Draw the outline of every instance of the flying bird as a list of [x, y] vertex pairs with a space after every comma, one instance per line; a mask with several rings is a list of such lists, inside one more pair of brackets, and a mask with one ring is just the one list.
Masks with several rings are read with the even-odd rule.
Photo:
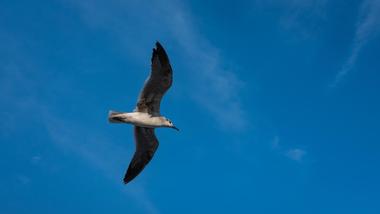
[[133, 112], [120, 112], [110, 111], [108, 117], [109, 122], [114, 123], [125, 123], [134, 125], [134, 130], [136, 149], [133, 157], [126, 172], [123, 180], [125, 184], [129, 183], [132, 180], [139, 174], [150, 161], [158, 147], [159, 143], [154, 132], [155, 128], [162, 127], [167, 127], [179, 130], [170, 120], [160, 114], [160, 104], [165, 92], [172, 86], [172, 69], [166, 52], [160, 43], [156, 41], [156, 46], [153, 50], [151, 61], [151, 71], [141, 91], [135, 108]]

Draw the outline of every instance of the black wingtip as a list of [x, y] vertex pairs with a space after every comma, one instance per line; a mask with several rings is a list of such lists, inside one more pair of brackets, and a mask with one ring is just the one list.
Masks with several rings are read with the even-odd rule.
[[165, 52], [164, 48], [163, 47], [159, 41], [156, 41], [155, 46], [156, 46], [155, 50], [158, 52]]
[[129, 183], [131, 180], [130, 180], [126, 178], [125, 179], [124, 177], [123, 182], [125, 185]]
[[155, 44], [157, 48], [162, 48], [162, 45], [161, 44], [157, 39]]
[[153, 53], [152, 58], [153, 60], [154, 55], [157, 54], [163, 50], [164, 50], [163, 47], [157, 39], [155, 45], [156, 46], [152, 49]]
[[123, 180], [124, 184], [128, 184], [131, 181], [136, 178], [138, 174], [142, 171], [145, 166], [145, 165], [139, 168], [136, 168], [129, 166], [127, 172], [126, 172]]
[[126, 173], [123, 180], [124, 184], [127, 184], [135, 178], [137, 176], [131, 176], [130, 173]]
[[153, 52], [152, 56], [151, 61], [153, 61], [154, 57], [157, 55], [162, 63], [169, 63], [169, 60], [167, 54], [165, 50], [159, 41], [156, 41], [156, 46], [157, 47], [153, 48]]

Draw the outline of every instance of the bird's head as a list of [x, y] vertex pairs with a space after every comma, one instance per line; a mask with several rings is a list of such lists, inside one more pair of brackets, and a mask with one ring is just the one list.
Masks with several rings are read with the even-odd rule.
[[172, 128], [178, 131], [180, 130], [172, 123], [173, 122], [168, 119], [166, 117], [164, 120], [164, 125], [167, 127]]

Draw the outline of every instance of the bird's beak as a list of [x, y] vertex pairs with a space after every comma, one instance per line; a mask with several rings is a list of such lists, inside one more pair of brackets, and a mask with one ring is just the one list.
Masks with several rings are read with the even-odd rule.
[[174, 127], [170, 127], [178, 131], [180, 131], [177, 127], [173, 126]]

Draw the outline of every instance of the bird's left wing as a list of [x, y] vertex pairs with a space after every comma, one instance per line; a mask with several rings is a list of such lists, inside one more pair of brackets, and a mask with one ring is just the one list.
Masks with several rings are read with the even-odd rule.
[[135, 134], [136, 150], [134, 155], [130, 163], [127, 171], [124, 178], [124, 183], [126, 184], [132, 180], [143, 170], [145, 166], [149, 163], [158, 147], [159, 143], [154, 133], [154, 128], [149, 128], [139, 127], [135, 126], [134, 129]]
[[160, 103], [163, 96], [167, 90], [171, 87], [172, 81], [172, 69], [166, 52], [162, 46], [158, 41], [156, 46], [153, 50], [151, 61], [151, 72], [148, 78], [145, 83], [143, 88], [139, 96], [135, 111], [148, 113], [152, 115], [160, 115]]

